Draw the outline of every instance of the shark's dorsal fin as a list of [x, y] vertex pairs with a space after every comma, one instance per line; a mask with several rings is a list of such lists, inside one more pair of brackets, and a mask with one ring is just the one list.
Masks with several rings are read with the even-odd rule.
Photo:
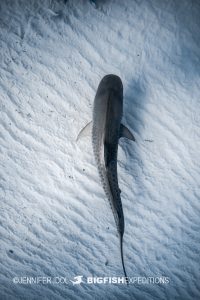
[[133, 141], [135, 141], [135, 139], [133, 135], [128, 128], [121, 123], [120, 126], [120, 131], [119, 138], [124, 137]]
[[92, 121], [90, 121], [86, 126], [82, 128], [82, 129], [79, 133], [77, 137], [76, 141], [80, 140], [82, 137], [89, 136], [91, 133], [92, 125]]

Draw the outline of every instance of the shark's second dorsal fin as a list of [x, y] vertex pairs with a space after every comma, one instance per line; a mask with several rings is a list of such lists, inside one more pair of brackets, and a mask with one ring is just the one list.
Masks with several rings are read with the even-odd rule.
[[92, 121], [90, 121], [86, 126], [82, 128], [82, 129], [79, 133], [77, 137], [76, 141], [80, 140], [82, 137], [89, 136], [91, 134], [92, 126]]
[[135, 139], [133, 135], [128, 128], [121, 123], [120, 126], [120, 131], [119, 138], [124, 137], [133, 141], [135, 141]]

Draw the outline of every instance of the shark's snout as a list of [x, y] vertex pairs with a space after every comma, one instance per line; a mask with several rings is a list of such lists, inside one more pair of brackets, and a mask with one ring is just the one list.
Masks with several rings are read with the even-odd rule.
[[118, 92], [123, 89], [122, 81], [121, 80], [119, 76], [113, 74], [109, 74], [105, 76], [104, 76], [100, 83], [100, 85], [103, 89], [103, 87], [107, 89], [112, 89]]

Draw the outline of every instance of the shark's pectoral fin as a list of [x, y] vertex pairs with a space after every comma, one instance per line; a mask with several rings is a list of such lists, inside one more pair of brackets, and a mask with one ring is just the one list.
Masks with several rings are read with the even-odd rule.
[[120, 126], [120, 133], [119, 138], [124, 137], [133, 141], [135, 141], [135, 138], [128, 128], [121, 123]]
[[80, 140], [82, 137], [89, 136], [91, 134], [92, 126], [92, 121], [90, 121], [79, 133], [77, 137], [76, 141]]

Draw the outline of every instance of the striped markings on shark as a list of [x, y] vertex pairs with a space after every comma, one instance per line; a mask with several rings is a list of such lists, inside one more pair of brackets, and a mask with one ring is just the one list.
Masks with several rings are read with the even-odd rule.
[[104, 76], [99, 85], [97, 91], [94, 101], [93, 112], [93, 118], [80, 132], [77, 138], [77, 142], [81, 138], [87, 136], [92, 135], [92, 139], [93, 151], [99, 174], [102, 186], [109, 201], [114, 217], [120, 239], [120, 248], [123, 271], [126, 278], [127, 276], [124, 264], [123, 251], [124, 218], [124, 217], [121, 199], [121, 190], [119, 189], [117, 173], [117, 164], [118, 142], [122, 136], [135, 142], [135, 138], [129, 129], [121, 123], [123, 112], [123, 87], [121, 79], [117, 76], [112, 74], [108, 75]]

